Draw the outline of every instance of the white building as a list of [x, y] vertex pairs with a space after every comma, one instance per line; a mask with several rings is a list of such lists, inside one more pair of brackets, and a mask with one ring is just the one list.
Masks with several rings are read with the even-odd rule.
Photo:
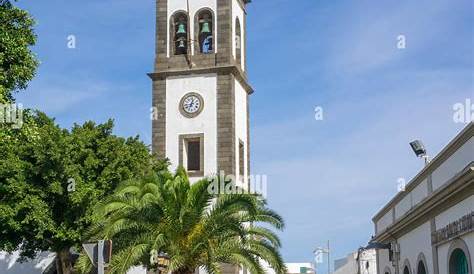
[[[287, 274], [316, 274], [316, 272], [314, 264], [310, 263], [285, 263], [285, 265], [287, 269]], [[275, 274], [275, 271], [271, 268], [269, 264], [263, 261], [262, 262], [263, 267], [264, 265], [264, 269], [267, 274]]]
[[334, 270], [333, 274], [377, 274], [376, 252], [373, 248], [369, 250], [363, 250], [358, 252], [354, 252], [350, 254], [346, 257], [335, 261]]
[[288, 274], [316, 274], [316, 271], [314, 265], [311, 263], [286, 263], [287, 271]]
[[377, 213], [373, 219], [375, 226], [375, 236], [372, 242], [392, 245], [390, 249], [381, 249], [377, 250], [378, 274], [472, 274], [474, 258], [474, 126], [472, 122], [451, 141], [438, 155], [409, 182], [404, 192], [400, 192]]

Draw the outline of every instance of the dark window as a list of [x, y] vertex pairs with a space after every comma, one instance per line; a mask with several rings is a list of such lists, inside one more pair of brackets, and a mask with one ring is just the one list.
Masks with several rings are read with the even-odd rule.
[[187, 167], [188, 171], [200, 171], [201, 165], [201, 152], [200, 141], [198, 140], [187, 141]]
[[469, 272], [469, 267], [466, 254], [465, 254], [463, 250], [459, 249], [457, 249], [452, 253], [449, 264], [450, 273], [448, 274], [466, 274], [471, 273], [473, 272]]
[[239, 174], [242, 176], [244, 176], [244, 144], [241, 142], [239, 142]]
[[410, 274], [410, 272], [408, 266], [405, 266], [403, 273], [404, 274]]
[[424, 263], [421, 261], [418, 263], [417, 274], [426, 274], [426, 269]]

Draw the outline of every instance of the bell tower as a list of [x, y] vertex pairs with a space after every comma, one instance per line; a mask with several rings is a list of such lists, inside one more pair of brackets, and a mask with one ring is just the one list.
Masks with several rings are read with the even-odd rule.
[[193, 182], [205, 176], [223, 172], [236, 177], [236, 181], [247, 187], [250, 163], [249, 156], [249, 96], [253, 91], [247, 80], [246, 65], [246, 6], [251, 0], [157, 0], [156, 35], [156, 54], [154, 72], [149, 74], [153, 84], [153, 105], [155, 113], [152, 125], [152, 150], [162, 156], [169, 158], [173, 169], [181, 165], [187, 170]]

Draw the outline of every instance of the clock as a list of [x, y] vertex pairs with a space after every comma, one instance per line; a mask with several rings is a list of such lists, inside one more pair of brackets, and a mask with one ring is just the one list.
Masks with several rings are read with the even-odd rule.
[[195, 117], [200, 114], [203, 108], [204, 104], [203, 98], [197, 93], [193, 92], [190, 92], [183, 96], [183, 97], [180, 102], [180, 113], [186, 117], [191, 118]]

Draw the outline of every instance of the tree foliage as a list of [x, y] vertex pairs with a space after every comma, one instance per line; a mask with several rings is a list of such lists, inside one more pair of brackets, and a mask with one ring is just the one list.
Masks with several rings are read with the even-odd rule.
[[34, 19], [27, 12], [16, 7], [9, 1], [0, 0], [0, 103], [13, 101], [13, 93], [19, 90], [26, 88], [29, 81], [34, 77], [38, 63], [36, 57], [32, 52], [30, 47], [36, 44], [36, 36], [33, 30], [35, 23]]
[[87, 122], [82, 125], [75, 124], [71, 130], [62, 129], [43, 113], [25, 113], [25, 123], [21, 129], [12, 131], [3, 126], [0, 131], [0, 250], [11, 251], [20, 249], [22, 258], [31, 258], [39, 251], [63, 252], [67, 257], [71, 247], [78, 247], [82, 242], [82, 236], [93, 221], [92, 209], [97, 202], [112, 193], [120, 182], [143, 175], [147, 172], [159, 170], [165, 163], [159, 162], [150, 154], [148, 149], [137, 137], [125, 139], [112, 134], [113, 124], [110, 120], [103, 124]]
[[[242, 265], [254, 274], [261, 274], [265, 273], [262, 261], [266, 261], [278, 273], [285, 273], [285, 267], [279, 251], [280, 240], [272, 230], [259, 225], [263, 223], [277, 229], [282, 229], [284, 225], [282, 219], [278, 214], [267, 208], [264, 201], [255, 195], [242, 194], [212, 195], [208, 189], [212, 182], [206, 178], [191, 185], [185, 172], [180, 168], [175, 175], [164, 172], [139, 180], [130, 180], [121, 184], [115, 194], [99, 204], [96, 210], [99, 220], [104, 220], [91, 229], [92, 239], [104, 238], [113, 240], [114, 244], [112, 260], [109, 269], [110, 273], [125, 273], [132, 266], [143, 265], [150, 269], [154, 268], [150, 261], [150, 253], [165, 252], [170, 255], [171, 261], [169, 269], [170, 273], [191, 274], [199, 267], [203, 267], [210, 273], [221, 273], [221, 264]], [[79, 259], [78, 270], [82, 273], [88, 273], [91, 267], [88, 258], [84, 255]]]

